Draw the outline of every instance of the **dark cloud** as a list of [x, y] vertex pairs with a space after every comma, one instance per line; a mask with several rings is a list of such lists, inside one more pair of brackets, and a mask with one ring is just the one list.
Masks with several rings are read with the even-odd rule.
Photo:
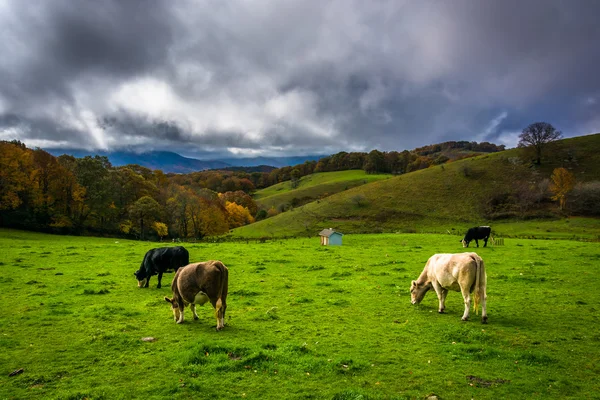
[[600, 2], [589, 0], [428, 1], [324, 2], [315, 0], [259, 2], [231, 1], [93, 1], [43, 0], [32, 4], [18, 0], [6, 0], [0, 3], [0, 71], [5, 79], [0, 80], [0, 139], [18, 138], [31, 145], [96, 148], [175, 149], [187, 154], [247, 153], [258, 155], [325, 153], [341, 151], [402, 150], [447, 140], [486, 140], [514, 147], [518, 133], [531, 122], [548, 120], [568, 136], [600, 132], [600, 76], [597, 71], [600, 60], [597, 44], [600, 40]]

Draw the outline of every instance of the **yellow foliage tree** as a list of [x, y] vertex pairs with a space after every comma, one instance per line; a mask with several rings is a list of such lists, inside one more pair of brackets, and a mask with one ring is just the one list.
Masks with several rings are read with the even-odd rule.
[[575, 176], [563, 167], [554, 169], [554, 170], [551, 176], [552, 183], [550, 188], [554, 195], [552, 198], [554, 200], [558, 200], [560, 209], [563, 210], [566, 203], [566, 197], [569, 192], [571, 192], [575, 184]]
[[217, 207], [209, 207], [202, 210], [199, 215], [199, 219], [200, 229], [202, 233], [202, 236], [215, 236], [225, 234], [228, 230], [228, 225], [224, 213], [220, 211]]
[[157, 233], [161, 240], [162, 240], [162, 238], [168, 235], [168, 229], [167, 225], [161, 222], [155, 221], [152, 226], [153, 228]]
[[234, 228], [242, 226], [254, 222], [254, 219], [249, 212], [248, 208], [244, 207], [233, 202], [226, 202], [225, 208], [226, 208], [228, 215], [228, 219], [229, 229]]

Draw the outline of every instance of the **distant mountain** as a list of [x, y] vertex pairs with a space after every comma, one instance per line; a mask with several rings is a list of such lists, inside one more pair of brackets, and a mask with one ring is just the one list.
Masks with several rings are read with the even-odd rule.
[[174, 152], [162, 151], [155, 151], [140, 153], [121, 151], [108, 152], [102, 151], [89, 151], [78, 149], [70, 149], [60, 148], [58, 149], [47, 149], [49, 153], [55, 156], [66, 154], [79, 158], [97, 155], [107, 157], [113, 166], [120, 166], [130, 164], [135, 164], [152, 169], [159, 169], [166, 173], [187, 173], [211, 169], [225, 169], [232, 167], [243, 167], [270, 166], [278, 168], [288, 166], [300, 164], [306, 161], [316, 161], [324, 156], [269, 157], [236, 158], [229, 158], [221, 160], [201, 160], [193, 158], [184, 157]]
[[230, 158], [219, 160], [232, 166], [246, 167], [263, 165], [272, 166], [278, 168], [289, 166], [294, 166], [309, 161], [317, 161], [326, 155], [310, 155], [306, 156], [276, 157], [263, 157], [241, 158]]

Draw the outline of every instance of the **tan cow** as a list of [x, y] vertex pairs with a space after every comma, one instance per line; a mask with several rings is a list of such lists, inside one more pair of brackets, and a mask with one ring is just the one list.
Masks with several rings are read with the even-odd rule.
[[438, 313], [443, 313], [445, 309], [445, 299], [449, 290], [460, 291], [464, 299], [465, 309], [461, 320], [466, 321], [469, 317], [471, 298], [471, 293], [474, 293], [474, 307], [477, 313], [478, 302], [481, 302], [482, 312], [482, 323], [487, 323], [486, 300], [486, 284], [487, 280], [484, 263], [481, 257], [475, 253], [460, 253], [458, 254], [436, 254], [430, 257], [423, 271], [417, 280], [411, 282], [411, 304], [419, 304], [429, 290], [433, 287], [437, 294], [439, 301]]
[[171, 287], [173, 294], [173, 299], [165, 297], [165, 300], [171, 304], [174, 318], [177, 323], [183, 323], [184, 319], [184, 307], [189, 304], [195, 320], [199, 318], [196, 312], [196, 305], [202, 305], [209, 301], [215, 309], [215, 314], [217, 321], [217, 331], [224, 327], [224, 320], [225, 312], [227, 307], [226, 300], [228, 289], [228, 268], [220, 261], [211, 260], [205, 262], [193, 263], [179, 269], [174, 278]]

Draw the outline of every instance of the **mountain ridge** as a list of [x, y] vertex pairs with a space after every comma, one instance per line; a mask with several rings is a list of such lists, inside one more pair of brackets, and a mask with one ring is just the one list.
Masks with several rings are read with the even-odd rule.
[[54, 149], [46, 149], [47, 152], [57, 157], [64, 154], [71, 155], [77, 158], [81, 158], [87, 156], [106, 156], [113, 166], [121, 166], [131, 164], [136, 164], [148, 168], [156, 170], [161, 170], [166, 173], [187, 173], [212, 169], [225, 169], [235, 167], [246, 167], [269, 166], [277, 168], [296, 165], [308, 161], [317, 161], [325, 155], [316, 155], [281, 157], [257, 157], [231, 158], [204, 160], [189, 157], [185, 157], [177, 153], [169, 151], [153, 151], [140, 153], [136, 153], [131, 151], [91, 151], [79, 149], [56, 148]]

